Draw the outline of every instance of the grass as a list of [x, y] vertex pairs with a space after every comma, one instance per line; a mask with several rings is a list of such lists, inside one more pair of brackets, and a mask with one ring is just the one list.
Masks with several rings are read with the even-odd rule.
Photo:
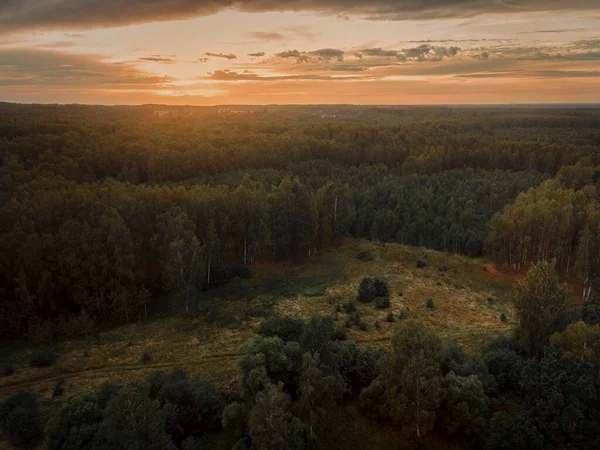
[[[0, 351], [0, 367], [10, 364], [16, 372], [11, 376], [0, 377], [0, 399], [10, 396], [15, 390], [28, 391], [48, 399], [52, 399], [53, 387], [59, 378], [63, 380], [70, 393], [86, 388], [94, 388], [105, 382], [123, 383], [144, 378], [152, 371], [183, 368], [193, 376], [202, 376], [227, 389], [238, 374], [237, 364], [242, 345], [254, 335], [265, 318], [276, 315], [307, 320], [314, 316], [333, 316], [337, 329], [345, 329], [350, 337], [362, 345], [387, 346], [398, 322], [390, 322], [390, 312], [396, 317], [419, 319], [445, 339], [456, 340], [467, 352], [480, 352], [490, 338], [509, 333], [514, 326], [514, 312], [510, 298], [512, 286], [510, 282], [491, 278], [482, 269], [486, 261], [450, 255], [419, 248], [388, 244], [383, 248], [367, 241], [350, 240], [339, 248], [328, 250], [310, 262], [299, 265], [267, 263], [258, 263], [253, 268], [253, 278], [216, 289], [202, 299], [199, 313], [194, 317], [157, 317], [142, 323], [132, 324], [99, 333], [93, 336], [66, 340], [61, 343], [60, 359], [52, 366], [37, 368], [28, 367], [31, 355], [40, 349], [33, 347], [16, 348], [16, 344]], [[354, 302], [360, 282], [366, 276], [383, 278], [388, 281], [390, 293], [390, 309], [377, 310], [373, 305]], [[352, 314], [360, 318], [360, 325], [344, 328]], [[435, 299], [435, 313], [423, 307], [429, 297]], [[428, 267], [416, 269], [417, 260], [428, 260]], [[144, 351], [151, 355], [150, 361], [141, 361]], [[356, 256], [362, 253], [371, 255], [367, 261]], [[503, 312], [508, 319], [505, 324], [500, 319]]]

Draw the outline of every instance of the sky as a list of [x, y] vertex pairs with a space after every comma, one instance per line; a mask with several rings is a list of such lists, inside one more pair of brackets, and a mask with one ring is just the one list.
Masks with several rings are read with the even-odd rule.
[[451, 104], [600, 103], [600, 0], [131, 0], [0, 0], [0, 101], [31, 103], [152, 104], [186, 105], [263, 104]]

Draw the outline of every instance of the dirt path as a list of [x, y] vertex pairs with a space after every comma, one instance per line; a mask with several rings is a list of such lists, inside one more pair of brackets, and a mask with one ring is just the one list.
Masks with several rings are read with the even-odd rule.
[[200, 367], [204, 365], [209, 361], [221, 360], [224, 362], [238, 359], [242, 353], [224, 353], [220, 354], [205, 355], [201, 360], [196, 361], [138, 364], [119, 364], [69, 372], [65, 371], [60, 372], [56, 371], [23, 379], [13, 380], [7, 378], [5, 382], [0, 385], [0, 398], [6, 397], [18, 392], [24, 392], [29, 390], [33, 387], [41, 385], [50, 385], [60, 379], [66, 382], [77, 379], [84, 378], [88, 380], [106, 378], [110, 375], [118, 375], [127, 372], [137, 371], [143, 373], [148, 373], [156, 371], [168, 371], [181, 368]]

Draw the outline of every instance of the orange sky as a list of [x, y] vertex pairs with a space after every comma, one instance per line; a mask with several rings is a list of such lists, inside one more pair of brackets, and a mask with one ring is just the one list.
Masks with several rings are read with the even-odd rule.
[[205, 105], [220, 104], [297, 104], [312, 103], [395, 104], [600, 103], [600, 4], [595, 0], [517, 0], [508, 3], [500, 0], [320, 0], [286, 0], [126, 0], [4, 0], [0, 5], [0, 101], [58, 103], [136, 104], [149, 103]]

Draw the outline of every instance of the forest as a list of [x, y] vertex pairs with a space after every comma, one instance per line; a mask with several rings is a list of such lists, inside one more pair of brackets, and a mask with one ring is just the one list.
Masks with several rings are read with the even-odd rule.
[[[334, 410], [352, 411], [339, 420], [363, 420], [400, 431], [405, 448], [558, 449], [597, 448], [600, 441], [600, 184], [600, 110], [592, 108], [275, 106], [261, 107], [119, 107], [0, 104], [0, 339], [6, 349], [42, 346], [30, 367], [52, 367], [58, 357], [47, 345], [97, 335], [104, 330], [155, 320], [159, 317], [206, 318], [207, 306], [221, 299], [220, 294], [258, 276], [265, 264], [301, 267], [356, 241], [368, 241], [382, 252], [391, 245], [416, 247], [494, 263], [519, 280], [510, 294], [515, 321], [514, 331], [488, 338], [481, 352], [468, 352], [411, 316], [412, 310], [395, 315], [389, 299], [404, 295], [393, 291], [384, 277], [364, 277], [353, 297], [337, 305], [335, 315], [348, 314], [348, 328], [364, 326], [355, 305], [389, 311], [386, 322], [395, 329], [383, 346], [364, 346], [331, 318], [316, 314], [306, 320], [267, 314], [245, 343], [237, 364], [236, 390], [179, 370], [153, 372], [134, 383], [111, 382], [66, 396], [57, 380], [51, 404], [31, 393], [19, 393], [0, 402], [0, 436], [15, 448], [80, 449], [265, 449], [337, 448], [323, 422]], [[429, 268], [425, 258], [415, 264], [443, 278], [449, 267]], [[424, 308], [433, 314], [438, 306], [431, 297]], [[10, 379], [16, 369], [8, 363], [3, 376]]]

